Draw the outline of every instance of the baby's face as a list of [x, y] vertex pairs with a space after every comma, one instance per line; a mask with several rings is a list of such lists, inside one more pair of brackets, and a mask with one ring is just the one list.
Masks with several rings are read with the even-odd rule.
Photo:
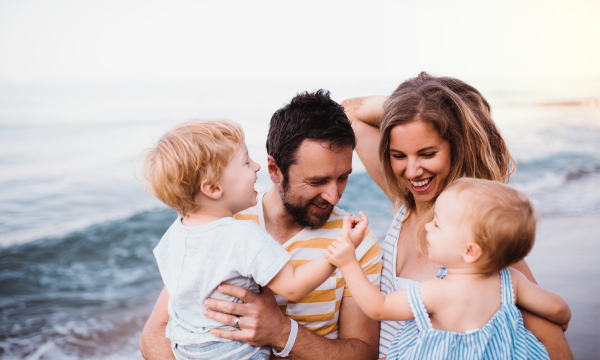
[[222, 199], [225, 206], [235, 214], [248, 208], [253, 206], [257, 203], [256, 199], [257, 193], [254, 187], [257, 180], [257, 173], [260, 169], [260, 165], [252, 160], [249, 156], [246, 144], [243, 142], [235, 152], [225, 168], [219, 181], [219, 186], [223, 191]]
[[425, 225], [427, 243], [429, 258], [441, 265], [451, 267], [455, 264], [461, 263], [463, 253], [468, 242], [472, 241], [472, 226], [466, 215], [466, 207], [459, 197], [456, 191], [452, 190], [442, 192], [435, 204], [434, 215], [434, 219]]

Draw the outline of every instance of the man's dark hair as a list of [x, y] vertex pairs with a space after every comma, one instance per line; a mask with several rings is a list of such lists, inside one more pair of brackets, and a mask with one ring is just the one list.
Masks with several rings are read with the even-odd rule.
[[328, 141], [330, 149], [337, 147], [349, 146], [355, 149], [356, 141], [354, 132], [342, 106], [330, 98], [329, 91], [321, 89], [313, 93], [306, 92], [298, 94], [286, 105], [274, 113], [271, 119], [266, 146], [268, 155], [273, 156], [277, 165], [282, 172], [285, 180], [287, 180], [289, 167], [296, 163], [296, 153], [302, 142], [306, 139], [321, 141]]

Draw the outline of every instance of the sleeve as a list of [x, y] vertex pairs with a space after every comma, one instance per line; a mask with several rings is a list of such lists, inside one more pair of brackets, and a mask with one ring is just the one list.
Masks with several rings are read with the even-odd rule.
[[[356, 250], [356, 256], [365, 274], [371, 283], [379, 288], [382, 268], [382, 258], [380, 245], [376, 237], [373, 233], [370, 228], [368, 228], [363, 241]], [[346, 285], [344, 288], [343, 296], [346, 297], [353, 296]]]
[[254, 254], [247, 270], [247, 276], [253, 278], [255, 282], [262, 286], [267, 285], [281, 270], [290, 259], [291, 255], [274, 239], [265, 231], [253, 222], [252, 236], [258, 237], [257, 242], [260, 246]]

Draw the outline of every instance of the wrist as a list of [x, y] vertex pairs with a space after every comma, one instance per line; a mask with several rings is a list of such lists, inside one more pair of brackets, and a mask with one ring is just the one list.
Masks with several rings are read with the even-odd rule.
[[282, 315], [283, 320], [281, 323], [280, 328], [279, 326], [280, 331], [278, 331], [278, 336], [276, 336], [271, 344], [272, 347], [278, 352], [282, 351], [285, 347], [289, 338], [291, 331], [292, 324], [291, 323], [291, 319], [286, 316]]
[[360, 269], [360, 265], [359, 262], [355, 259], [353, 260], [351, 260], [339, 266], [340, 271], [344, 272], [351, 271], [357, 267], [357, 265]]
[[287, 357], [291, 351], [295, 343], [298, 332], [298, 325], [296, 321], [290, 318], [289, 317], [290, 323], [290, 331], [289, 336], [283, 349], [282, 350], [276, 349], [278, 348], [273, 347], [273, 355], [280, 357]]

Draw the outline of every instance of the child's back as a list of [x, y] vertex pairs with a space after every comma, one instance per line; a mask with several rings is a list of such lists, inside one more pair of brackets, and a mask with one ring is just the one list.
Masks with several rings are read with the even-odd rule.
[[180, 344], [194, 344], [224, 340], [210, 334], [209, 329], [214, 328], [234, 329], [204, 316], [204, 301], [207, 297], [231, 301], [240, 302], [240, 300], [220, 293], [216, 289], [221, 284], [237, 285], [258, 293], [260, 284], [267, 284], [283, 267], [290, 259], [290, 254], [252, 220], [237, 220], [227, 217], [203, 225], [195, 226], [184, 226], [179, 217], [169, 228], [154, 251], [163, 280], [170, 297], [169, 306], [170, 319], [167, 328], [167, 337]]
[[[494, 274], [486, 278], [479, 278], [472, 281], [462, 281], [465, 279], [448, 276], [443, 279], [434, 279], [420, 284], [420, 292], [432, 323], [435, 329], [462, 332], [483, 327], [501, 306], [501, 280], [499, 274]], [[427, 301], [427, 299], [435, 299], [435, 301]]]
[[[439, 313], [438, 319], [444, 322], [456, 318], [455, 326], [450, 323], [451, 330], [440, 330], [430, 318], [421, 295], [421, 284], [411, 285], [407, 290], [407, 296], [414, 317], [406, 328], [401, 329], [392, 342], [387, 356], [387, 360], [404, 359], [540, 359], [548, 359], [547, 351], [531, 332], [525, 329], [520, 311], [514, 303], [514, 293], [509, 270], [504, 268], [498, 276], [493, 275], [494, 280], [487, 283], [498, 285], [497, 291], [493, 291], [494, 297], [493, 305], [478, 305], [474, 308], [463, 307], [484, 302], [491, 297], [480, 292], [479, 296], [470, 301], [462, 294], [448, 297], [449, 307]], [[483, 312], [476, 314], [480, 310], [489, 311], [497, 302], [501, 304], [481, 326], [475, 328], [459, 329], [481, 323]], [[430, 296], [436, 290], [430, 289]], [[451, 314], [454, 310], [460, 310], [455, 314]], [[467, 315], [461, 320], [460, 315]], [[442, 290], [444, 286], [435, 289]], [[438, 303], [444, 303], [441, 298]]]

